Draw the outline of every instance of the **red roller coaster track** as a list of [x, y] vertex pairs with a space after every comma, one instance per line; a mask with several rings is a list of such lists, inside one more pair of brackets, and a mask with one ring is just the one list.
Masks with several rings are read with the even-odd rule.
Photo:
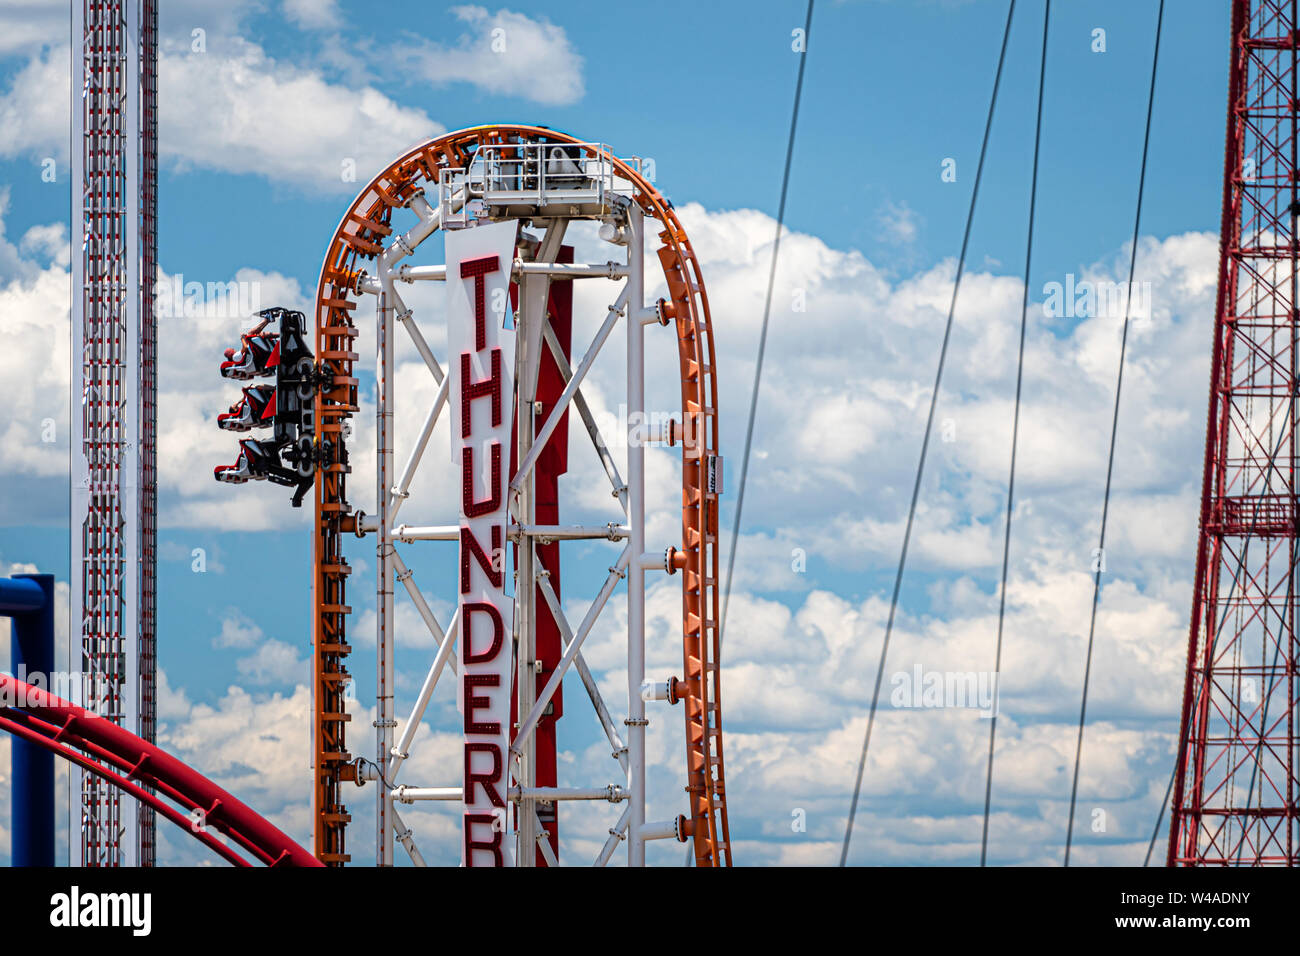
[[241, 867], [253, 865], [213, 833], [222, 834], [261, 863], [270, 866], [321, 866], [315, 857], [255, 811], [180, 760], [112, 722], [6, 674], [0, 673], [0, 700], [20, 702], [15, 706], [0, 706], [0, 729], [44, 748], [108, 782], [181, 827], [226, 860]]

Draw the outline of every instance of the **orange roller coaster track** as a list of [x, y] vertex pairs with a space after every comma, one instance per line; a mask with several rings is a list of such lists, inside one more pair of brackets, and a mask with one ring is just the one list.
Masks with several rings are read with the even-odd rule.
[[[346, 587], [350, 569], [343, 555], [343, 535], [362, 531], [346, 494], [348, 419], [358, 411], [354, 314], [363, 262], [375, 260], [392, 230], [392, 212], [439, 183], [440, 170], [467, 168], [476, 149], [520, 143], [575, 144], [582, 142], [566, 134], [536, 126], [495, 124], [446, 134], [414, 148], [386, 168], [362, 190], [343, 217], [329, 245], [317, 287], [315, 345], [323, 382], [315, 402], [315, 433], [319, 463], [315, 480], [315, 531], [313, 545], [314, 656], [313, 718], [315, 854], [327, 866], [346, 863], [345, 832], [349, 819], [340, 790], [342, 783], [357, 781], [358, 771], [346, 746], [344, 692], [347, 681]], [[671, 204], [629, 163], [605, 154], [619, 176], [633, 183], [633, 202], [660, 224], [658, 255], [670, 297], [659, 304], [664, 322], [674, 323], [678, 337], [683, 431], [697, 440], [682, 443], [682, 539], [673, 563], [683, 571], [682, 639], [684, 672], [675, 694], [684, 703], [689, 817], [685, 822], [697, 867], [731, 865], [723, 768], [719, 652], [718, 495], [706, 472], [718, 449], [716, 361], [708, 301], [697, 258]]]

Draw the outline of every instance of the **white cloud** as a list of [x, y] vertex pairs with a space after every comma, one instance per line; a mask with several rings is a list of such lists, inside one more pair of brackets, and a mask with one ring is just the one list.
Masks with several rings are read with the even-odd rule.
[[61, 0], [8, 0], [0, 10], [0, 56], [5, 56], [43, 46], [65, 43], [69, 28], [69, 5]]
[[884, 234], [884, 238], [893, 243], [906, 245], [915, 241], [919, 232], [919, 225], [917, 213], [905, 202], [887, 202], [878, 214], [877, 221]]
[[[159, 53], [160, 160], [175, 170], [202, 169], [260, 176], [293, 183], [305, 190], [350, 195], [396, 156], [445, 129], [420, 109], [404, 107], [372, 87], [332, 83], [318, 70], [277, 62], [257, 45], [232, 36], [200, 53], [178, 44]], [[54, 157], [65, 167], [68, 159], [69, 99], [69, 48], [61, 46], [33, 57], [18, 73], [0, 99], [0, 156]]]
[[220, 45], [224, 38], [238, 34], [244, 21], [249, 15], [266, 9], [266, 0], [226, 0], [215, 4], [208, 0], [169, 0], [159, 4], [159, 20], [160, 42], [164, 45], [182, 45], [187, 47], [192, 43], [194, 30], [202, 30], [207, 46]]
[[[239, 687], [229, 688], [215, 705], [195, 704], [184, 717], [178, 716], [159, 730], [158, 744], [238, 797], [303, 845], [311, 846], [309, 721], [310, 695], [307, 687], [301, 684], [288, 694], [254, 695]], [[159, 821], [159, 861], [165, 865], [211, 862], [211, 854], [179, 829]]]
[[249, 649], [263, 641], [265, 636], [261, 628], [240, 611], [232, 609], [223, 617], [221, 631], [212, 641], [212, 646], [218, 649]]
[[398, 48], [397, 59], [412, 66], [423, 80], [439, 85], [468, 82], [492, 94], [519, 97], [549, 105], [563, 105], [576, 102], [584, 95], [583, 59], [574, 49], [564, 29], [544, 18], [536, 19], [503, 8], [492, 14], [482, 6], [469, 5], [452, 8], [451, 12], [470, 28], [452, 45], [425, 40]]
[[[235, 662], [236, 669], [245, 680], [254, 686], [276, 684], [292, 686], [306, 677], [309, 672], [309, 661], [304, 657], [300, 657], [296, 649], [288, 643], [267, 636], [257, 624], [241, 611], [230, 608], [223, 617], [220, 633], [212, 639], [212, 647], [219, 649], [233, 649], [252, 652], [239, 657]], [[179, 694], [184, 697], [183, 689]]]
[[[276, 60], [237, 33], [250, 4], [233, 4], [214, 20], [201, 8], [173, 10], [165, 19], [159, 59], [160, 159], [173, 170], [203, 169], [262, 176], [308, 190], [347, 195], [407, 149], [446, 130], [422, 109], [402, 105], [372, 85], [373, 75], [326, 34], [318, 64], [301, 66]], [[450, 46], [414, 40], [384, 53], [385, 76], [398, 61], [436, 85], [465, 81], [493, 94], [517, 96], [547, 104], [573, 103], [583, 95], [582, 61], [559, 26], [503, 9], [492, 15], [480, 7], [459, 7], [453, 12], [471, 30]], [[0, 157], [54, 158], [65, 169], [69, 158], [70, 56], [65, 33], [41, 28], [42, 42], [0, 95]], [[317, 0], [286, 0], [285, 14], [305, 28], [323, 29], [340, 23], [336, 3]], [[19, 29], [10, 52], [26, 51], [31, 45]], [[203, 30], [202, 45], [196, 50], [192, 30]]]
[[193, 706], [184, 688], [172, 688], [164, 668], [159, 667], [157, 671], [157, 716], [159, 720], [164, 722], [188, 716]]
[[201, 168], [233, 173], [252, 173], [338, 194], [350, 194], [405, 150], [445, 130], [422, 110], [404, 107], [372, 87], [353, 88], [329, 82], [320, 72], [277, 62], [255, 44], [233, 39], [225, 52], [167, 54], [160, 59], [160, 155], [179, 169]]
[[[17, 249], [5, 242], [0, 221], [0, 310], [11, 347], [0, 352], [0, 381], [6, 382], [6, 415], [0, 425], [0, 473], [44, 478], [61, 477], [67, 474], [67, 454], [69, 366], [68, 308], [69, 284], [65, 254], [59, 253], [54, 237], [63, 231], [61, 224], [29, 231]], [[18, 250], [34, 248], [53, 252], [54, 262], [44, 267], [20, 254]], [[0, 217], [7, 209], [8, 189], [0, 190]], [[32, 513], [30, 501], [22, 507]]]
[[[62, 167], [67, 163], [69, 133], [70, 61], [68, 45], [38, 51], [14, 76], [7, 91], [0, 98], [0, 158], [31, 156], [36, 159], [55, 158]], [[40, 172], [38, 168], [32, 174], [34, 182]]]
[[338, 8], [338, 0], [284, 0], [283, 6], [286, 18], [303, 29], [314, 30], [331, 28], [341, 26], [342, 16]]
[[[233, 279], [241, 296], [227, 296], [227, 279], [178, 277], [202, 285], [204, 297], [198, 314], [159, 317], [159, 426], [158, 455], [162, 525], [261, 530], [273, 516], [284, 527], [304, 526], [306, 510], [287, 510], [288, 490], [261, 482], [235, 487], [214, 482], [211, 468], [234, 462], [238, 449], [235, 435], [216, 428], [216, 416], [239, 398], [239, 384], [221, 378], [218, 371], [223, 349], [238, 343], [240, 333], [248, 327], [249, 304], [278, 304], [305, 309], [305, 299], [296, 282], [275, 273], [241, 269]], [[7, 382], [7, 414], [0, 426], [0, 473], [22, 490], [21, 510], [24, 520], [48, 521], [66, 516], [67, 486], [58, 480], [67, 476], [70, 372], [69, 281], [65, 229], [60, 223], [30, 228], [16, 247], [3, 238], [7, 191], [0, 189], [0, 309], [11, 348], [0, 352], [0, 380]], [[160, 282], [170, 290], [174, 277], [161, 273]]]
[[237, 671], [253, 685], [267, 685], [272, 684], [292, 686], [310, 673], [310, 661], [305, 657], [300, 657], [294, 647], [282, 641], [272, 639], [262, 642], [253, 653], [239, 659], [236, 663]]

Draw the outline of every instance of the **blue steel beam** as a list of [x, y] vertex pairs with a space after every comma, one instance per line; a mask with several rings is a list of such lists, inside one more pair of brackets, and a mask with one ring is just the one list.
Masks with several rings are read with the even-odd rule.
[[[54, 754], [32, 743], [15, 738], [11, 742], [11, 762], [13, 786], [12, 813], [12, 865], [18, 867], [52, 867], [54, 863]], [[23, 680], [33, 684], [33, 675], [43, 675], [45, 686], [50, 688], [54, 669], [54, 577], [50, 574], [26, 574], [0, 579], [0, 615], [12, 618], [11, 670]]]

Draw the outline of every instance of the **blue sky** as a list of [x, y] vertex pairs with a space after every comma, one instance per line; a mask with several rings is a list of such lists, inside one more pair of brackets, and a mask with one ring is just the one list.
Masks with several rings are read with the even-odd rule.
[[[749, 862], [830, 862], [835, 857], [916, 453], [1004, 20], [1003, 2], [862, 1], [818, 4], [812, 31], [779, 278], [733, 615], [735, 710], [728, 708], [733, 828]], [[189, 2], [165, 11], [160, 256], [164, 273], [223, 283], [251, 268], [265, 295], [306, 301], [326, 242], [357, 186], [338, 179], [339, 160], [358, 156], [358, 182], [425, 134], [496, 121], [540, 122], [655, 160], [657, 184], [684, 213], [713, 297], [724, 386], [723, 450], [736, 480], [797, 65], [790, 32], [803, 23], [803, 3], [517, 4], [465, 13], [416, 2], [386, 4], [385, 22], [406, 24], [393, 36], [378, 36], [368, 4], [269, 0], [210, 11]], [[1118, 537], [1107, 599], [1124, 639], [1102, 674], [1149, 666], [1144, 690], [1121, 679], [1097, 700], [1098, 739], [1126, 758], [1099, 759], [1096, 798], [1113, 800], [1124, 828], [1081, 852], [1084, 862], [1137, 862], [1165, 780], [1191, 560], [1192, 483], [1199, 461], [1221, 178], [1227, 43], [1226, 4], [1189, 0], [1166, 9], [1137, 278], [1156, 284], [1156, 328], [1136, 341], [1117, 508], [1136, 517]], [[179, 361], [162, 428], [178, 435], [164, 475], [159, 660], [178, 696], [170, 717], [177, 746], [217, 774], [246, 761], [203, 748], [201, 707], [224, 714], [236, 688], [262, 702], [293, 698], [295, 661], [306, 660], [307, 529], [277, 496], [216, 487], [204, 476], [227, 455], [210, 417], [223, 406], [215, 343], [240, 325], [233, 314], [200, 329], [161, 327]], [[926, 649], [928, 668], [989, 667], [988, 599], [995, 594], [1021, 268], [1023, 264], [1042, 4], [1021, 0], [1011, 38], [941, 412], [957, 421], [959, 440], [936, 448], [898, 642], [902, 670]], [[1076, 607], [1098, 516], [1115, 332], [1084, 320], [1035, 321], [1031, 335], [1023, 504], [1013, 548], [1013, 637], [1028, 648], [1010, 698], [1005, 816], [995, 827], [997, 862], [1052, 862], [1062, 839], [1059, 740], [1067, 736], [1082, 673]], [[1030, 303], [1067, 273], [1121, 279], [1132, 225], [1156, 2], [1053, 5]], [[33, 39], [0, 42], [0, 117], [26, 117], [0, 130], [6, 313], [48, 379], [60, 321], [39, 282], [67, 274], [56, 247], [30, 230], [68, 221], [65, 92], [47, 80], [66, 69], [66, 28], [57, 3], [33, 3], [18, 13], [45, 31]], [[873, 766], [855, 862], [971, 863], [972, 782], [982, 725], [958, 715], [897, 712], [881, 728], [883, 765]], [[52, 448], [0, 457], [0, 564], [29, 563], [67, 575], [66, 485]], [[537, 27], [525, 35], [555, 81], [534, 86], [478, 68], [487, 24]], [[311, 80], [325, 110], [337, 99], [339, 122], [366, 116], [359, 91], [373, 90], [390, 119], [333, 131], [293, 128], [294, 104], [254, 94], [299, 91]], [[65, 391], [46, 381], [25, 383], [11, 435], [27, 435], [46, 413], [66, 423]], [[301, 826], [306, 777], [254, 791], [287, 826]], [[373, 649], [358, 638], [353, 669], [369, 707]], [[395, 55], [431, 45], [443, 53], [437, 75]], [[225, 100], [210, 79], [228, 66], [250, 82]], [[595, 743], [591, 727], [573, 729], [569, 744], [579, 767]], [[577, 570], [601, 567], [600, 548], [565, 553]], [[301, 581], [283, 602], [267, 596], [286, 568]], [[277, 122], [259, 142], [239, 131], [261, 113]], [[357, 575], [357, 616], [373, 605], [366, 573]], [[783, 309], [792, 289], [809, 290], [808, 313]], [[272, 668], [257, 652], [279, 641], [291, 649]], [[40, 161], [58, 156], [59, 182], [41, 183]], [[810, 811], [808, 833], [789, 829], [791, 807]], [[929, 756], [891, 767], [891, 746]], [[808, 553], [807, 573], [791, 574], [792, 548]], [[360, 823], [353, 841], [367, 861], [370, 831]], [[956, 159], [957, 183], [940, 181], [944, 159]], [[205, 549], [207, 573], [192, 572], [193, 549]], [[191, 48], [193, 28], [206, 30], [202, 54]], [[1105, 53], [1091, 51], [1097, 27], [1105, 29]], [[189, 382], [211, 364], [211, 383]]]
[[[857, 247], [889, 267], [890, 243], [880, 237], [876, 217], [890, 203], [906, 203], [920, 224], [912, 259], [897, 268], [915, 269], [955, 254], [966, 209], [1006, 6], [1002, 2], [867, 2], [824, 3], [817, 9], [787, 215], [790, 228], [816, 234], [835, 247]], [[511, 8], [546, 15], [588, 60], [586, 92], [577, 102], [555, 106], [490, 94], [463, 82], [432, 90], [415, 82], [387, 82], [382, 89], [397, 102], [423, 108], [450, 130], [476, 124], [488, 117], [548, 124], [657, 159], [662, 187], [675, 202], [702, 201], [714, 208], [776, 209], [796, 69], [788, 31], [802, 24], [804, 4], [767, 2], [750, 5], [763, 15], [739, 16], [729, 4], [662, 4], [661, 23], [691, 22], [693, 29], [676, 31], [671, 55], [647, 52], [631, 77], [610, 75], [621, 37], [647, 15], [634, 7], [576, 3], [563, 15], [528, 2]], [[1034, 257], [1046, 273], [1093, 260], [1126, 240], [1131, 225], [1156, 4], [1100, 2], [1054, 5], [1043, 140], [1040, 210], [1046, 224]], [[1211, 0], [1186, 0], [1167, 12], [1145, 217], [1153, 235], [1217, 225], [1226, 71], [1226, 10]], [[325, 197], [250, 176], [170, 174], [164, 176], [161, 228], [168, 256], [179, 270], [224, 273], [249, 264], [238, 236], [242, 208], [270, 208], [296, 232], [320, 234], [333, 228], [344, 193]], [[1013, 31], [973, 252], [1011, 264], [1022, 258], [1042, 5], [1022, 2]], [[321, 49], [317, 35], [292, 30], [270, 5], [247, 19], [244, 33], [277, 59], [309, 64]], [[62, 214], [66, 196], [46, 188], [13, 190], [10, 231]], [[318, 265], [293, 243], [267, 243], [257, 263], [311, 283]], [[21, 185], [33, 168], [25, 157], [1, 163], [6, 182]], [[418, 23], [428, 4], [396, 2], [393, 22]], [[425, 36], [455, 36], [457, 23], [448, 17], [431, 20]], [[958, 159], [958, 184], [942, 184], [938, 167], [945, 156]], [[1091, 53], [1091, 30], [1099, 25], [1107, 30], [1107, 52]], [[0, 75], [15, 73], [24, 60], [9, 56]], [[647, 128], [663, 130], [648, 143]]]

